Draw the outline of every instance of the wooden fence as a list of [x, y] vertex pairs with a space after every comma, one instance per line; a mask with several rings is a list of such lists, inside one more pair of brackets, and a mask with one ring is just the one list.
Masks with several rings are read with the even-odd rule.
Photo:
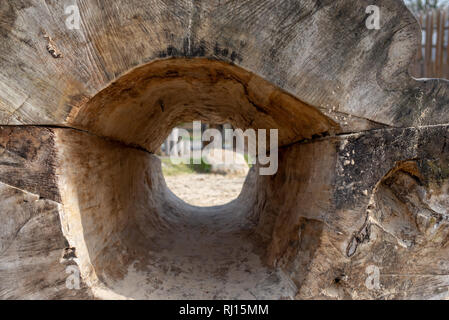
[[427, 12], [417, 16], [417, 18], [422, 28], [421, 48], [418, 52], [415, 63], [412, 67], [411, 72], [413, 76], [421, 78], [444, 78], [449, 79], [449, 56], [448, 52], [449, 42], [449, 13], [448, 9], [440, 9]]

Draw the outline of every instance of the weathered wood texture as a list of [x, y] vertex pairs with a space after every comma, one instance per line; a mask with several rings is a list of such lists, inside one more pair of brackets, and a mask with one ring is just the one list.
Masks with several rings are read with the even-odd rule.
[[[380, 30], [367, 30], [365, 9], [372, 1], [329, 0], [247, 1], [77, 0], [82, 19], [79, 31], [65, 28], [64, 1], [10, 0], [0, 2], [0, 125], [0, 156], [1, 210], [0, 298], [200, 298], [389, 298], [448, 298], [448, 158], [449, 88], [446, 80], [415, 80], [408, 74], [419, 42], [419, 25], [400, 0], [377, 0], [382, 16]], [[258, 176], [252, 169], [239, 200], [223, 207], [201, 210], [187, 206], [166, 188], [157, 159], [151, 154], [175, 124], [196, 119], [229, 122], [244, 128], [279, 128], [281, 141], [279, 170], [275, 176]], [[84, 284], [80, 292], [66, 291], [64, 267], [57, 258], [62, 249], [74, 253]], [[367, 268], [379, 268], [381, 284], [372, 289], [366, 284]], [[28, 271], [18, 274], [10, 265], [20, 265]]]
[[0, 135], [6, 147], [0, 155], [1, 168], [0, 197], [1, 206], [0, 217], [0, 295], [1, 299], [88, 299], [93, 297], [81, 278], [79, 290], [71, 290], [65, 284], [71, 273], [66, 271], [68, 266], [78, 267], [74, 260], [75, 256], [69, 257], [65, 255], [69, 248], [69, 244], [62, 231], [60, 219], [61, 205], [51, 198], [59, 199], [59, 193], [55, 193], [56, 188], [54, 171], [49, 169], [49, 163], [56, 162], [54, 146], [52, 141], [53, 133], [50, 129], [37, 128], [12, 127], [0, 129]]
[[[449, 136], [448, 125], [422, 129], [401, 129], [379, 130], [342, 136], [336, 139], [328, 138], [313, 143], [301, 144], [284, 151], [281, 155], [283, 166], [274, 178], [259, 184], [260, 188], [269, 190], [261, 193], [270, 195], [259, 211], [262, 215], [258, 226], [272, 239], [268, 251], [269, 262], [283, 267], [291, 276], [299, 288], [297, 298], [390, 299], [448, 298], [449, 280], [447, 258], [449, 254], [448, 248], [449, 222], [447, 213], [449, 160], [448, 140]], [[371, 289], [366, 286], [367, 268], [371, 266], [380, 269], [380, 288]], [[276, 221], [271, 225], [273, 229], [266, 232], [266, 221]], [[274, 216], [270, 220], [263, 216]]]
[[4, 127], [0, 129], [0, 147], [2, 160], [0, 163], [0, 178], [2, 182], [31, 193], [36, 194], [43, 198], [59, 202], [60, 200], [59, 192], [56, 184], [55, 167], [55, 153], [53, 132], [49, 129], [45, 129], [29, 127], [20, 129], [16, 127]]
[[[104, 1], [80, 0], [81, 30], [69, 30], [65, 25], [64, 1], [21, 0], [17, 1], [2, 1], [0, 8], [2, 42], [0, 48], [2, 60], [1, 77], [1, 124], [66, 124], [66, 119], [72, 108], [83, 103], [109, 84], [131, 69], [154, 60], [172, 57], [201, 57], [233, 63], [260, 76], [292, 94], [302, 101], [318, 108], [337, 111], [381, 123], [392, 125], [430, 124], [447, 122], [449, 113], [445, 108], [446, 83], [439, 81], [414, 81], [408, 74], [409, 65], [414, 60], [421, 31], [416, 20], [399, 0], [381, 0], [375, 2], [382, 10], [381, 30], [368, 30], [365, 26], [365, 8], [372, 3], [366, 0], [354, 1], [345, 0], [257, 1], [162, 1], [158, 0]], [[56, 59], [47, 51], [48, 40], [45, 34], [51, 37], [63, 57]]]

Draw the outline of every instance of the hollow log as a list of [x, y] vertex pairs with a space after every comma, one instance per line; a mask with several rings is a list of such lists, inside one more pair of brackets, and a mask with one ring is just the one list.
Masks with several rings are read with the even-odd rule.
[[[440, 79], [413, 79], [408, 72], [421, 36], [419, 24], [400, 0], [274, 0], [252, 1], [189, 0], [75, 0], [80, 13], [80, 28], [67, 28], [66, 1], [1, 0], [0, 9], [0, 299], [448, 299], [449, 293], [449, 83]], [[176, 197], [166, 186], [156, 151], [176, 124], [195, 120], [213, 123], [229, 123], [240, 129], [279, 129], [279, 170], [274, 176], [259, 176], [256, 167], [251, 169], [240, 197], [226, 206], [196, 209]], [[379, 30], [366, 28], [366, 9], [373, 1], [381, 10]]]

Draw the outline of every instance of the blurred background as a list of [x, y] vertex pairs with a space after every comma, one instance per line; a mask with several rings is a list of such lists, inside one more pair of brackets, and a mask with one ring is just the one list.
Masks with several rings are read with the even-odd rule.
[[404, 0], [405, 3], [415, 15], [420, 24], [422, 29], [421, 48], [418, 52], [414, 63], [410, 69], [412, 76], [419, 78], [449, 78], [449, 56], [448, 52], [449, 42], [449, 0]]
[[[221, 134], [222, 140], [214, 144], [214, 152], [207, 155], [203, 154], [198, 164], [194, 164], [192, 150], [203, 150], [210, 142], [194, 141], [195, 137], [193, 133], [193, 123], [182, 123], [177, 125], [161, 146], [158, 155], [161, 160], [162, 171], [169, 189], [180, 198], [191, 205], [202, 207], [223, 205], [237, 198], [241, 191], [245, 180], [251, 166], [250, 157], [244, 149], [242, 154], [235, 151], [235, 139], [229, 136], [227, 129], [233, 129], [232, 124], [217, 124], [203, 123], [201, 127], [202, 134], [207, 129], [217, 129]], [[190, 158], [190, 163], [182, 164], [175, 163], [171, 160], [170, 155]], [[231, 163], [222, 163], [227, 155], [235, 160]]]

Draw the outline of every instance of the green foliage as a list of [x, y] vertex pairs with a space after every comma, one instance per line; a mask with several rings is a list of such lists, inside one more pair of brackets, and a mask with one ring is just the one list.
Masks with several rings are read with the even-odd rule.
[[176, 165], [171, 163], [169, 158], [163, 158], [161, 159], [162, 169], [164, 176], [174, 176], [184, 174], [192, 174], [196, 172], [187, 165], [183, 164]]
[[169, 158], [161, 158], [163, 175], [168, 176], [172, 176], [185, 174], [206, 173], [211, 173], [211, 166], [203, 161], [202, 159], [200, 164], [192, 164], [193, 162], [192, 160], [190, 164], [173, 164]]
[[[211, 165], [207, 164], [202, 158], [201, 160], [201, 164], [190, 164], [188, 165], [190, 169], [197, 173], [210, 173], [211, 171]], [[191, 163], [193, 162], [192, 160]]]
[[249, 168], [252, 168], [253, 164], [251, 163], [252, 158], [249, 154], [245, 153], [244, 156], [244, 158], [246, 162], [247, 163]]

